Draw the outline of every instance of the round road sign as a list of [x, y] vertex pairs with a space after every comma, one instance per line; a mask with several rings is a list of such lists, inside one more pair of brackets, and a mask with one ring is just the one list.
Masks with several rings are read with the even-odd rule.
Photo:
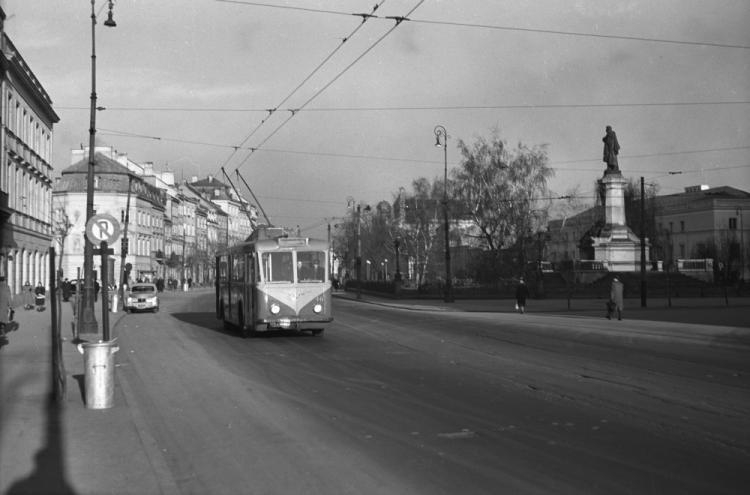
[[120, 234], [120, 227], [119, 223], [112, 215], [106, 214], [97, 214], [88, 221], [86, 227], [86, 235], [90, 242], [96, 246], [105, 241], [110, 244], [116, 240]]

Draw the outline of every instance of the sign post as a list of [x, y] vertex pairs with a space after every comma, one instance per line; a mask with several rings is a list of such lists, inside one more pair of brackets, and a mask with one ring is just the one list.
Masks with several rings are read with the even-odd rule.
[[108, 263], [109, 255], [114, 253], [113, 249], [108, 248], [108, 244], [117, 240], [120, 234], [120, 227], [119, 223], [112, 215], [106, 214], [99, 214], [92, 217], [86, 225], [86, 235], [93, 245], [99, 245], [101, 249], [93, 251], [101, 255], [101, 268], [100, 266], [101, 280], [102, 312], [102, 340], [106, 342], [110, 340], [109, 324], [108, 291], [109, 278], [108, 269]]

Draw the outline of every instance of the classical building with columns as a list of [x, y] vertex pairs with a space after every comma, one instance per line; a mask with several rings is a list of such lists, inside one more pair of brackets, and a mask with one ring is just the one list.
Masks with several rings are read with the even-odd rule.
[[[52, 222], [52, 169], [51, 162], [53, 126], [59, 119], [52, 106], [52, 100], [11, 41], [3, 31], [0, 24], [1, 46], [0, 67], [0, 275], [6, 277], [12, 294], [18, 294], [26, 283], [48, 285], [49, 273], [49, 249], [53, 235]], [[4, 18], [4, 13], [0, 7], [0, 23]]]

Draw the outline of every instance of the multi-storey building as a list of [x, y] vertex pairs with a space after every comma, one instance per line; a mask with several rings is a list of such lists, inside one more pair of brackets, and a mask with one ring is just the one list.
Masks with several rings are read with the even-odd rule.
[[[120, 246], [113, 246], [116, 254], [110, 257], [108, 270], [117, 275], [112, 280], [120, 280], [120, 272], [129, 268], [129, 280], [152, 280], [163, 275], [161, 265], [164, 247], [164, 222], [166, 206], [166, 192], [146, 182], [144, 178], [114, 158], [110, 148], [96, 148], [95, 153], [94, 206], [95, 213], [107, 213], [119, 220], [124, 227], [126, 220], [129, 246], [125, 264], [121, 264]], [[64, 219], [65, 231], [61, 237], [61, 267], [64, 277], [72, 279], [77, 276], [78, 268], [83, 266], [83, 255], [87, 185], [88, 155], [87, 150], [76, 150], [73, 154], [73, 161], [86, 156], [61, 172], [61, 177], [56, 181], [54, 191], [56, 219]], [[101, 270], [99, 256], [94, 259], [95, 270]], [[127, 213], [128, 197], [130, 206]]]
[[13, 294], [18, 294], [26, 283], [48, 285], [49, 273], [49, 249], [53, 233], [51, 212], [52, 198], [52, 169], [51, 162], [53, 125], [60, 120], [53, 109], [51, 99], [11, 41], [1, 29], [5, 14], [0, 7], [0, 137], [0, 275], [5, 276]]
[[[750, 279], [750, 257], [747, 246], [750, 241], [750, 193], [728, 186], [710, 188], [706, 186], [692, 186], [681, 193], [654, 197], [654, 216], [656, 236], [650, 241], [656, 252], [652, 253], [652, 259], [657, 260], [657, 270], [661, 261], [679, 270], [684, 266], [683, 259], [715, 258], [714, 271], [722, 271], [731, 280]], [[585, 242], [590, 235], [590, 230], [603, 215], [602, 206], [596, 206], [566, 220], [559, 219], [549, 222], [549, 240], [547, 247], [550, 261], [555, 262], [590, 258], [585, 251]]]
[[204, 198], [218, 205], [227, 215], [228, 226], [226, 242], [229, 245], [245, 241], [253, 231], [257, 223], [258, 214], [256, 208], [241, 197], [229, 186], [210, 175], [206, 178], [199, 180], [196, 176], [191, 179], [190, 186]]

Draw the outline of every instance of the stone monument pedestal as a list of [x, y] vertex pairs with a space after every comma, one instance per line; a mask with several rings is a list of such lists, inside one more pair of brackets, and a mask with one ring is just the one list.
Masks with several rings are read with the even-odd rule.
[[[638, 271], [640, 267], [640, 238], [626, 225], [624, 193], [627, 182], [619, 171], [606, 171], [601, 181], [605, 189], [605, 225], [598, 237], [592, 237], [595, 259], [602, 262], [609, 271]], [[648, 247], [646, 253], [646, 261], [648, 264]]]

